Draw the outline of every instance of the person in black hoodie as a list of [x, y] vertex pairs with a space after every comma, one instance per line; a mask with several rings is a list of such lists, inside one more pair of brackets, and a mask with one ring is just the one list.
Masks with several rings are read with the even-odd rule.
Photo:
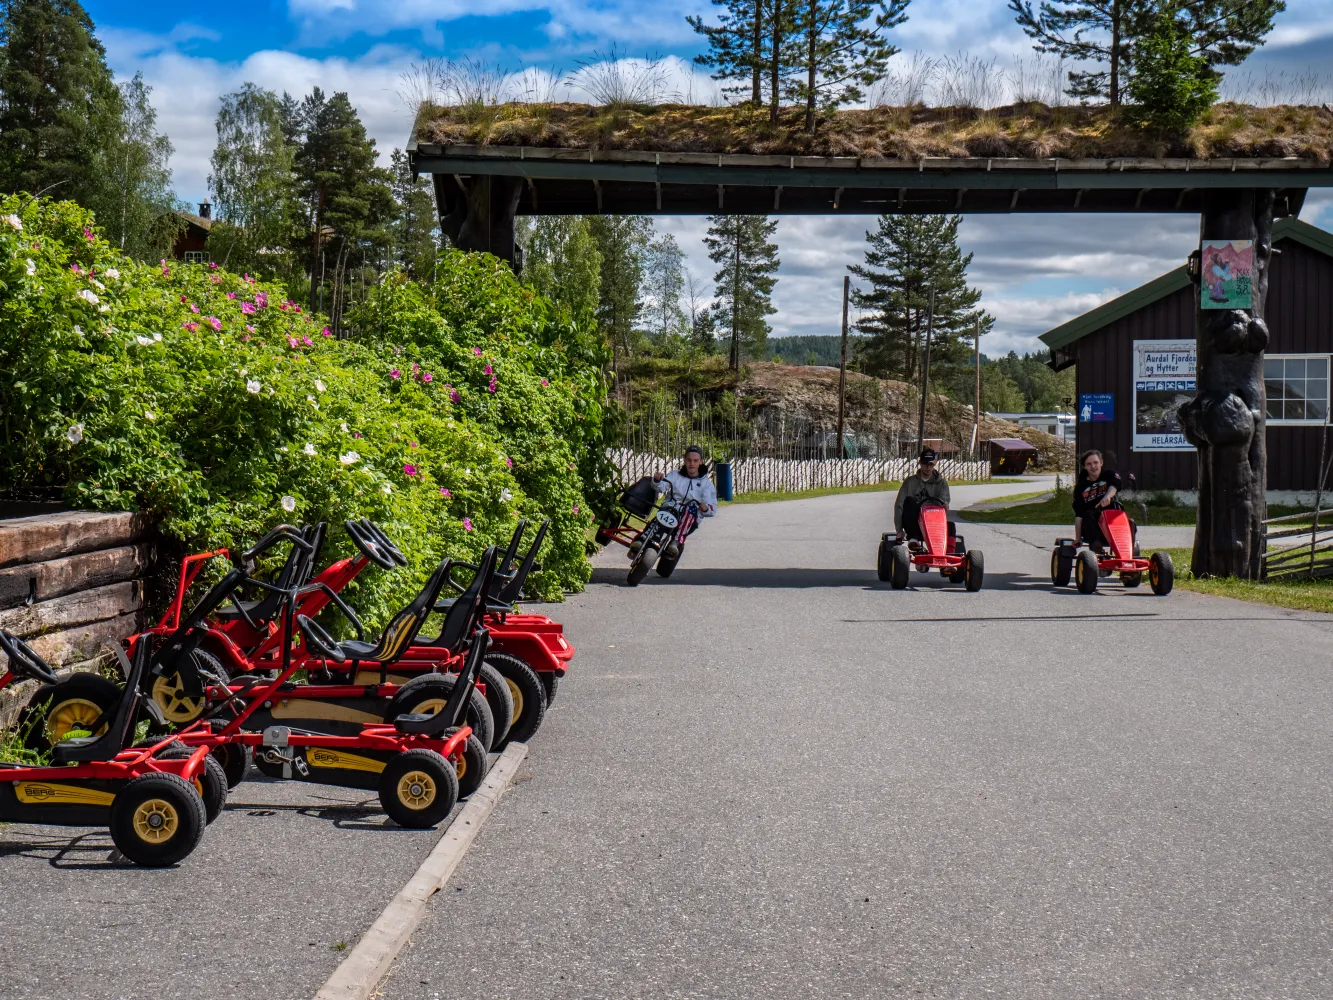
[[1100, 552], [1106, 544], [1099, 524], [1100, 512], [1114, 501], [1121, 488], [1121, 479], [1118, 473], [1105, 467], [1104, 459], [1100, 451], [1093, 449], [1084, 453], [1081, 462], [1082, 467], [1075, 484], [1073, 495], [1073, 509], [1075, 514], [1074, 533], [1076, 540], [1085, 541], [1096, 551]]

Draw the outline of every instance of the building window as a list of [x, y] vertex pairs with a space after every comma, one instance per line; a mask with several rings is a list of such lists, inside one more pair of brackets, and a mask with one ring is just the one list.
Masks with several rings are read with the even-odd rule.
[[1264, 376], [1267, 399], [1266, 413], [1269, 423], [1323, 423], [1328, 412], [1329, 398], [1329, 355], [1268, 355], [1264, 363]]
[[202, 264], [207, 262], [208, 254], [203, 251], [185, 251], [183, 260], [187, 263], [195, 263]]

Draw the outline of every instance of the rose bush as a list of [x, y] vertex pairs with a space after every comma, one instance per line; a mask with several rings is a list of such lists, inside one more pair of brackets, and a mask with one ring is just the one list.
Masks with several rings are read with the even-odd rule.
[[[408, 600], [440, 557], [473, 558], [489, 543], [506, 541], [518, 516], [553, 521], [531, 592], [548, 599], [582, 587], [589, 575], [585, 539], [592, 517], [588, 501], [611, 488], [602, 453], [601, 359], [595, 340], [559, 319], [492, 257], [446, 254], [434, 293], [390, 275], [353, 317], [354, 336], [336, 340], [321, 320], [288, 299], [283, 288], [205, 265], [134, 263], [97, 236], [91, 216], [73, 203], [7, 197], [0, 207], [0, 485], [60, 488], [75, 507], [150, 511], [181, 550], [243, 546], [277, 523], [371, 517], [385, 527], [412, 561], [410, 572], [366, 571], [353, 597], [368, 619], [378, 623]], [[329, 557], [351, 551], [341, 530], [330, 530]]]

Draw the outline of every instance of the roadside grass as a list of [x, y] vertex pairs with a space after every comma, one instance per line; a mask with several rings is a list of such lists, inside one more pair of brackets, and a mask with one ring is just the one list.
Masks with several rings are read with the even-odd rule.
[[1230, 579], [1195, 579], [1189, 569], [1193, 550], [1186, 548], [1165, 549], [1171, 556], [1175, 569], [1176, 586], [1190, 591], [1298, 610], [1333, 613], [1333, 579], [1301, 580], [1270, 582], [1259, 582]]
[[[721, 506], [805, 499], [833, 495], [891, 491], [899, 489], [902, 481], [888, 481], [879, 483], [844, 487], [824, 487], [801, 491], [754, 491], [737, 495], [733, 501], [720, 501]], [[1009, 478], [997, 478], [977, 483], [958, 483], [953, 485], [958, 486], [1021, 484], [1028, 480]], [[1029, 495], [1035, 496], [1041, 493], [1034, 493]]]
[[[1048, 500], [996, 510], [984, 511], [963, 510], [958, 512], [958, 519], [980, 523], [1031, 524], [1072, 524], [1074, 518], [1070, 492], [1061, 489]], [[1145, 500], [1129, 500], [1124, 504], [1131, 517], [1142, 526], [1193, 526], [1196, 522], [1196, 507], [1165, 501], [1150, 493]], [[1269, 505], [1269, 517], [1278, 517], [1308, 512], [1309, 508], [1283, 505]], [[1041, 496], [1047, 490], [1041, 493], [1023, 494], [983, 501], [987, 503], [1016, 501], [1027, 496]], [[1282, 527], [1294, 527], [1306, 522], [1292, 522]], [[1145, 506], [1147, 517], [1143, 516]]]

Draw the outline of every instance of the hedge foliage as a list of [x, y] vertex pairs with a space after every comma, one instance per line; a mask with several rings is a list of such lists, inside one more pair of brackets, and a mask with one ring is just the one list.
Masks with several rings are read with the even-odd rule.
[[547, 599], [581, 588], [590, 574], [584, 534], [594, 518], [588, 502], [611, 485], [603, 456], [602, 358], [595, 338], [559, 317], [492, 256], [444, 254], [433, 292], [391, 274], [351, 318], [354, 336], [337, 340], [318, 318], [288, 299], [282, 287], [207, 266], [166, 262], [148, 267], [129, 260], [98, 236], [91, 216], [73, 203], [8, 197], [0, 206], [0, 486], [60, 487], [77, 508], [147, 510], [184, 550], [244, 546], [276, 523], [330, 521], [328, 557], [352, 551], [340, 527], [344, 519], [366, 515], [381, 524], [413, 561], [409, 571], [367, 570], [353, 599], [368, 620], [378, 623], [408, 600], [443, 556], [472, 559], [489, 543], [506, 541], [518, 516], [553, 521], [531, 591]]

